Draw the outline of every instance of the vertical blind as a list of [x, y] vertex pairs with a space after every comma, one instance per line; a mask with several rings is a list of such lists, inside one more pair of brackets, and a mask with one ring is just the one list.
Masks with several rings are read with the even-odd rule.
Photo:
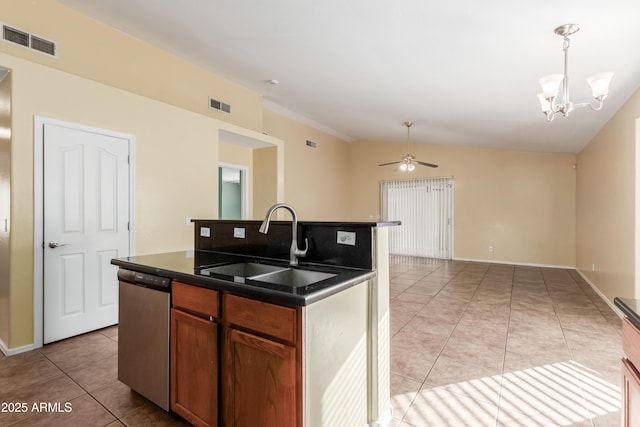
[[453, 178], [432, 178], [400, 181], [384, 181], [381, 185], [382, 216], [385, 221], [401, 221], [401, 226], [390, 228], [390, 254], [449, 259], [452, 259], [453, 219]]

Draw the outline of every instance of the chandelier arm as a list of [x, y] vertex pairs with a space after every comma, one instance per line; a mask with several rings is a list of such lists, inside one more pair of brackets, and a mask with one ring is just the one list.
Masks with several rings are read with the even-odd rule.
[[586, 104], [594, 111], [599, 111], [603, 109], [604, 104], [603, 100], [600, 100], [599, 104], [596, 106], [595, 107], [591, 104]]
[[571, 104], [569, 96], [569, 87], [568, 64], [568, 52], [570, 45], [570, 40], [568, 35], [565, 35], [564, 38], [563, 48], [564, 56], [564, 72], [562, 86], [563, 84], [563, 96], [562, 105], [563, 107]]
[[602, 96], [595, 99], [599, 102], [598, 103], [597, 105], [593, 105], [592, 103], [586, 102], [584, 103], [574, 104], [574, 107], [588, 107], [592, 110], [595, 111], [599, 111], [603, 109], [604, 103], [604, 98], [607, 96]]

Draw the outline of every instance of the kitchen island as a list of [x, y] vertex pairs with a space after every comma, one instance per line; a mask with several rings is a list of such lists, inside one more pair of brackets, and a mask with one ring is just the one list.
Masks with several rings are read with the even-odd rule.
[[640, 300], [627, 298], [623, 298], [615, 297], [614, 304], [623, 311], [624, 316], [622, 323], [622, 343], [625, 356], [622, 360], [623, 413], [622, 424], [625, 427], [631, 427], [640, 425], [640, 374], [637, 369], [640, 369]]
[[[308, 257], [297, 266], [289, 265], [281, 239], [290, 223], [274, 223], [275, 232], [266, 240], [254, 233], [260, 223], [253, 221], [226, 221], [200, 220], [196, 222], [196, 250], [125, 258], [111, 261], [122, 269], [171, 279], [171, 410], [195, 425], [352, 426], [385, 426], [390, 421], [389, 388], [389, 341], [387, 224], [371, 223], [302, 223], [300, 235], [311, 242]], [[300, 283], [298, 277], [313, 279]], [[216, 243], [210, 236], [220, 236]]]

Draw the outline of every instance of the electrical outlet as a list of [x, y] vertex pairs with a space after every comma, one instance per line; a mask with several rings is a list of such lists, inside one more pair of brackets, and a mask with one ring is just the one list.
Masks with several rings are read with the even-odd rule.
[[244, 239], [245, 237], [245, 228], [238, 227], [234, 227], [234, 238]]
[[200, 236], [203, 237], [210, 237], [210, 228], [208, 227], [201, 227], [200, 230]]
[[186, 217], [185, 224], [186, 226], [190, 226], [194, 224], [191, 222], [192, 218], [190, 217]]
[[494, 248], [491, 244], [488, 248], [488, 252], [493, 252], [494, 250]]
[[356, 233], [354, 232], [341, 231], [337, 231], [337, 243], [339, 244], [346, 245], [355, 246], [356, 242]]

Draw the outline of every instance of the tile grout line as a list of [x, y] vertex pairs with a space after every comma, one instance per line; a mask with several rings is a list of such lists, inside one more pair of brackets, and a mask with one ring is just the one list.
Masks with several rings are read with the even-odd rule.
[[[40, 354], [44, 357], [58, 369], [68, 378], [82, 390], [83, 390], [86, 395], [90, 396], [92, 400], [93, 400], [103, 408], [111, 415], [115, 418], [107, 424], [105, 426], [110, 424], [114, 422], [114, 421], [118, 421], [123, 424], [119, 417], [118, 417], [101, 402], [95, 398], [91, 392], [90, 392], [84, 387], [79, 383], [72, 378], [68, 373], [59, 366], [44, 353], [39, 350]], [[101, 334], [106, 338], [110, 340], [115, 341], [111, 337]], [[81, 395], [74, 398], [75, 399], [81, 397]]]
[[513, 293], [515, 281], [516, 267], [514, 267], [512, 275], [511, 284], [511, 288], [509, 302], [509, 316], [507, 322], [506, 328], [507, 328], [505, 336], [504, 349], [502, 364], [502, 371], [500, 377], [500, 390], [498, 395], [497, 410], [496, 418], [495, 423], [495, 427], [498, 427], [498, 423], [500, 418], [502, 398], [503, 387], [505, 370], [506, 363], [507, 347], [509, 339], [509, 327], [510, 327], [512, 311]]
[[[569, 368], [573, 375], [579, 386], [581, 398], [584, 403], [584, 407], [589, 415], [589, 420], [591, 427], [595, 427], [594, 420], [594, 415], [591, 410], [589, 402], [587, 401], [583, 384], [572, 362]], [[567, 339], [565, 331], [565, 327], [560, 319], [556, 310], [556, 305], [552, 298], [552, 303], [554, 308], [554, 312], [558, 320], [561, 332], [570, 357], [570, 361], [576, 363], [574, 353]], [[571, 274], [569, 274], [567, 270], [563, 270], [567, 273], [573, 282], [594, 306], [599, 313], [602, 313], [597, 306], [580, 285]], [[543, 279], [548, 293], [548, 286], [543, 274]], [[550, 297], [551, 293], [549, 293]]]
[[[416, 400], [420, 391], [422, 388], [430, 372], [433, 367], [433, 364], [432, 366], [425, 376], [424, 380], [415, 382], [420, 382], [420, 386], [416, 392], [410, 403], [407, 407], [400, 420], [400, 424], [401, 423], [409, 424], [404, 422], [404, 419]], [[431, 299], [435, 298], [435, 296], [439, 294], [447, 285], [451, 280], [453, 280], [458, 273], [457, 273], [442, 286], [435, 295], [433, 295]], [[434, 270], [432, 270], [429, 274], [425, 275], [425, 277], [431, 274], [441, 268], [446, 266], [446, 261]], [[438, 354], [434, 362], [434, 365], [447, 342], [448, 338], [447, 340]], [[399, 375], [405, 378], [415, 381], [415, 378], [411, 378], [401, 375]], [[412, 319], [416, 317], [417, 313], [416, 312], [411, 318], [405, 325]], [[395, 335], [394, 336], [400, 332], [404, 329], [404, 325]], [[427, 303], [425, 306], [429, 304]]]
[[[420, 381], [420, 386], [409, 404], [399, 420], [400, 423], [409, 425], [409, 423], [405, 423], [404, 420], [405, 417], [408, 412], [413, 405], [424, 383], [424, 379], [421, 383]], [[435, 271], [436, 271], [446, 265], [446, 260], [445, 263], [444, 263], [439, 266], [434, 270], [433, 270], [423, 277], [426, 277]], [[413, 381], [415, 381], [415, 379], [398, 374], [394, 374], [397, 375], [401, 376], [404, 378], [409, 379]], [[394, 335], [395, 336], [396, 335], [404, 329], [404, 326], [398, 330]], [[432, 299], [446, 286], [446, 284], [431, 298]], [[416, 312], [409, 320], [405, 325], [410, 321], [417, 316]], [[449, 281], [453, 279], [452, 277], [447, 283], [449, 283]], [[425, 378], [425, 380], [428, 375], [428, 372]], [[416, 282], [420, 281], [421, 280], [416, 280]], [[405, 292], [404, 290], [401, 294]], [[428, 303], [424, 306], [428, 305]]]
[[[420, 390], [424, 387], [427, 382], [427, 379], [433, 368], [441, 356], [443, 351], [462, 318], [467, 310], [469, 305], [478, 291], [480, 286], [487, 274], [493, 264], [489, 263], [487, 268], [479, 280], [475, 290], [470, 300], [465, 303], [465, 307], [445, 341], [437, 356], [436, 357], [434, 362], [427, 373], [418, 390], [418, 391], [407, 408], [401, 420], [402, 424], [407, 414], [415, 402]], [[466, 269], [470, 262], [465, 262], [465, 266], [453, 276], [434, 296], [434, 298], [453, 280]]]

